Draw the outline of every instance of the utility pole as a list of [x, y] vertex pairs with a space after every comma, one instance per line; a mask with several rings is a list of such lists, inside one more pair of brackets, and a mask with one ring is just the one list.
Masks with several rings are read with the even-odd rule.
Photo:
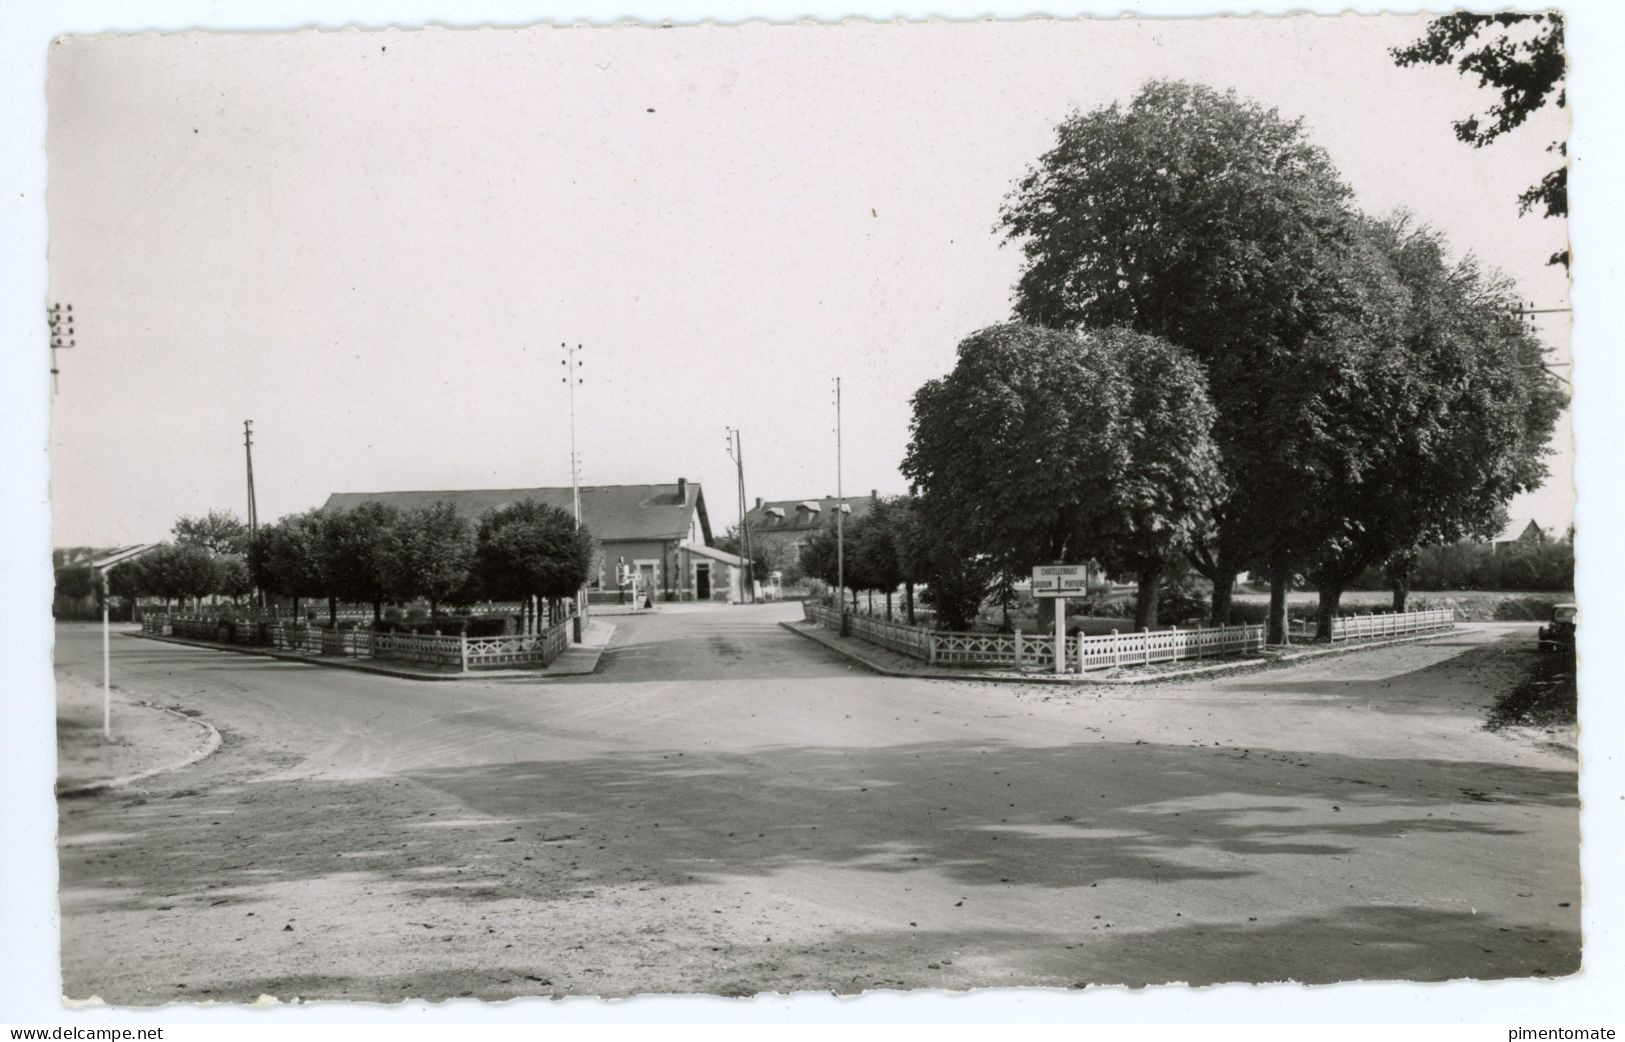
[[[1572, 308], [1564, 307], [1538, 308], [1535, 301], [1530, 301], [1527, 306], [1520, 305], [1509, 309], [1508, 313], [1522, 330], [1533, 336], [1537, 336], [1537, 315], [1565, 313], [1570, 313]], [[1555, 372], [1555, 368], [1571, 367], [1569, 362], [1542, 362], [1537, 364], [1514, 366], [1519, 369], [1540, 368], [1565, 385], [1570, 385], [1570, 381], [1565, 377]]]
[[838, 375], [835, 379], [835, 393], [837, 449], [837, 501], [836, 506], [838, 579], [836, 592], [840, 609], [839, 619], [840, 623], [839, 634], [844, 637], [850, 635], [850, 624], [845, 606], [844, 565], [844, 488], [842, 479], [841, 379]]
[[581, 515], [578, 459], [575, 436], [575, 388], [584, 381], [578, 371], [583, 362], [575, 356], [582, 350], [582, 345], [578, 344], [572, 349], [567, 343], [560, 342], [566, 356], [560, 363], [567, 367], [567, 373], [563, 380], [569, 387], [570, 423], [570, 463], [571, 469], [574, 515], [577, 529], [581, 524]]
[[727, 428], [729, 436], [729, 456], [736, 462], [737, 474], [737, 495], [740, 520], [741, 543], [745, 565], [746, 598], [751, 604], [755, 601], [754, 578], [754, 568], [749, 533], [746, 491], [743, 474], [742, 445], [742, 435], [738, 428]]
[[[575, 431], [575, 388], [584, 382], [579, 371], [583, 363], [577, 356], [583, 348], [579, 342], [573, 349], [566, 342], [560, 342], [566, 357], [560, 361], [567, 369], [563, 382], [567, 384], [569, 391], [570, 415], [570, 467], [571, 471], [573, 511], [576, 530], [580, 529], [582, 523], [579, 472], [579, 459], [576, 448]], [[586, 596], [584, 586], [576, 591], [573, 631], [574, 642], [580, 644], [583, 638], [582, 616]]]
[[49, 331], [49, 346], [51, 350], [51, 372], [54, 396], [59, 389], [59, 371], [56, 351], [63, 349], [70, 349], [75, 346], [73, 320], [73, 308], [71, 304], [65, 305], [58, 303], [52, 305], [47, 312]]
[[[252, 420], [244, 420], [244, 427], [247, 493], [247, 518], [250, 538], [248, 543], [251, 553], [257, 542], [257, 509], [252, 460]], [[256, 587], [256, 598], [260, 607], [264, 607], [263, 592]]]

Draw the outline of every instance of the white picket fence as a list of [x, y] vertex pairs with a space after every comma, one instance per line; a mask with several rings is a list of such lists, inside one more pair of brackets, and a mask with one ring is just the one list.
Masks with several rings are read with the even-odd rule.
[[[1334, 617], [1332, 621], [1331, 641], [1391, 638], [1451, 629], [1455, 626], [1454, 608], [1447, 608], [1399, 613], [1378, 613]], [[1316, 622], [1312, 619], [1302, 621], [1294, 635], [1312, 638], [1316, 631]]]
[[[851, 635], [932, 664], [996, 666], [1019, 670], [1031, 667], [1054, 671], [1055, 642], [1053, 636], [1017, 633], [1009, 635], [936, 631], [893, 623], [849, 613], [848, 624]], [[1264, 648], [1265, 628], [1261, 625], [1120, 633], [1064, 638], [1064, 672], [1081, 672], [1168, 661], [1195, 660]], [[839, 630], [839, 612], [811, 601], [803, 603], [805, 620], [833, 630]]]
[[[361, 628], [329, 629], [318, 626], [275, 622], [265, 628], [272, 648], [304, 655], [362, 658], [409, 662], [466, 672], [478, 669], [553, 663], [569, 645], [573, 617], [567, 617], [538, 633], [485, 636], [447, 635], [375, 632]], [[218, 641], [218, 620], [188, 616], [149, 615], [142, 620], [143, 632], [206, 641]]]

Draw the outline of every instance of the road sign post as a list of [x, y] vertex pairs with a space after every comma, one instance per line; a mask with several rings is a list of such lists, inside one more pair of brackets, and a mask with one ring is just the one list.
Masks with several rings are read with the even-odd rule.
[[1032, 594], [1039, 599], [1053, 599], [1055, 603], [1055, 634], [1054, 638], [1055, 672], [1060, 675], [1066, 671], [1065, 638], [1066, 599], [1070, 596], [1079, 596], [1087, 593], [1087, 565], [1038, 565], [1032, 572]]
[[1065, 639], [1066, 597], [1056, 597], [1055, 602], [1055, 615], [1054, 660], [1056, 674], [1063, 674], [1066, 670]]

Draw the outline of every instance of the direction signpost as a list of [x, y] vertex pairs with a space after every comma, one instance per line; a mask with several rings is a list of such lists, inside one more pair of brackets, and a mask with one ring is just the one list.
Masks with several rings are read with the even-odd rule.
[[1032, 572], [1032, 593], [1036, 599], [1053, 599], [1055, 606], [1055, 620], [1054, 653], [1055, 672], [1060, 675], [1066, 671], [1065, 638], [1066, 599], [1070, 596], [1082, 596], [1087, 594], [1087, 565], [1037, 565]]

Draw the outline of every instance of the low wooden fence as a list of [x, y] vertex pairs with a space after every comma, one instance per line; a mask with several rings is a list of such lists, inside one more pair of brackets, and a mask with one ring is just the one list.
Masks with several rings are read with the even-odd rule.
[[[1032, 667], [1054, 671], [1055, 638], [1041, 634], [986, 634], [937, 631], [888, 622], [849, 612], [848, 624], [851, 635], [932, 664], [998, 666], [1017, 670]], [[1261, 624], [1226, 627], [1164, 630], [1066, 637], [1063, 644], [1064, 672], [1081, 672], [1168, 661], [1194, 660], [1263, 649], [1265, 630]], [[804, 602], [805, 620], [838, 631], [840, 614], [833, 608], [811, 602]]]
[[[549, 665], [568, 648], [574, 618], [569, 616], [537, 633], [478, 637], [376, 632], [362, 628], [336, 629], [286, 622], [274, 622], [263, 625], [265, 640], [272, 648], [297, 654], [401, 661], [463, 672], [508, 666]], [[171, 615], [150, 615], [143, 619], [142, 632], [215, 642], [223, 640], [224, 627], [218, 619]], [[254, 641], [262, 626], [246, 623], [237, 625], [238, 643]]]
[[[1454, 608], [1446, 608], [1398, 613], [1376, 613], [1360, 615], [1337, 616], [1332, 621], [1331, 641], [1391, 638], [1452, 629], [1455, 624]], [[1295, 630], [1294, 635], [1312, 639], [1317, 629], [1315, 620], [1303, 620]]]

